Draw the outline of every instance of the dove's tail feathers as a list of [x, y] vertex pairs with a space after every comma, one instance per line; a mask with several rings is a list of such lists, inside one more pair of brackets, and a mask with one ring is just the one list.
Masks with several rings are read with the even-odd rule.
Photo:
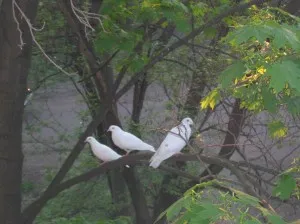
[[150, 157], [150, 161], [151, 163], [154, 159], [155, 161], [156, 156], [157, 158], [158, 152], [157, 150], [151, 158]]
[[150, 164], [149, 166], [154, 168], [154, 169], [158, 168], [161, 163], [162, 162], [164, 161], [158, 158], [155, 159], [153, 159]]
[[155, 153], [156, 151], [154, 147], [152, 146], [150, 146], [149, 149], [149, 151], [151, 151]]
[[156, 152], [154, 147], [146, 143], [144, 145], [144, 150], [153, 151], [151, 152]]

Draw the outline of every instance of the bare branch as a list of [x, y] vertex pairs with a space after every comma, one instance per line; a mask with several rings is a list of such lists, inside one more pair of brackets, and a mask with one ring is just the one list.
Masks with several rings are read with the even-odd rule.
[[[36, 39], [34, 35], [33, 30], [38, 31], [39, 29], [34, 28], [31, 23], [29, 19], [22, 10], [16, 2], [17, 1], [13, 0], [12, 2], [22, 16], [22, 17], [26, 22], [28, 26], [29, 30], [30, 33], [33, 41], [42, 53], [50, 63], [54, 65], [57, 69], [61, 71], [61, 72], [69, 77], [71, 77], [76, 74], [73, 74], [69, 73], [60, 66], [50, 57], [49, 57], [45, 51]], [[20, 46], [21, 50], [22, 48], [25, 43], [23, 43], [22, 36], [22, 31], [19, 29], [21, 41]], [[13, 8], [13, 13], [15, 21], [16, 22], [18, 27], [19, 27], [19, 23], [15, 16], [14, 7]]]

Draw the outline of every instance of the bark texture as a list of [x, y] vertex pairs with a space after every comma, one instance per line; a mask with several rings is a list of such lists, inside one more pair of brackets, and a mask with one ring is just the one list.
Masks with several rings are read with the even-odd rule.
[[[9, 223], [20, 223], [21, 217], [21, 193], [22, 171], [23, 158], [22, 149], [22, 125], [23, 105], [25, 97], [25, 93], [27, 82], [27, 77], [30, 65], [31, 55], [32, 39], [27, 25], [20, 15], [18, 9], [14, 6], [15, 17], [13, 13], [13, 8], [12, 0], [3, 0], [0, 9], [0, 223], [8, 224]], [[34, 19], [38, 2], [35, 0], [16, 1], [16, 3], [32, 22]], [[21, 50], [20, 32], [21, 30], [23, 42], [26, 43]], [[19, 21], [20, 31], [18, 30], [15, 19]]]

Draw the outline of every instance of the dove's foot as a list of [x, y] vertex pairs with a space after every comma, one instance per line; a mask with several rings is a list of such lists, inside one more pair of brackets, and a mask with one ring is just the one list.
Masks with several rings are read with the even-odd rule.
[[128, 156], [130, 152], [129, 151], [123, 156]]

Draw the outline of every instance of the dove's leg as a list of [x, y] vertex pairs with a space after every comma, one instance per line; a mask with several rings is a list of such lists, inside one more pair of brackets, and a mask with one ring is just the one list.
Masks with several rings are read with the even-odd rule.
[[124, 156], [128, 156], [130, 152], [129, 150]]
[[106, 161], [105, 161], [101, 163], [100, 161], [100, 166], [105, 164], [106, 163], [108, 162]]

